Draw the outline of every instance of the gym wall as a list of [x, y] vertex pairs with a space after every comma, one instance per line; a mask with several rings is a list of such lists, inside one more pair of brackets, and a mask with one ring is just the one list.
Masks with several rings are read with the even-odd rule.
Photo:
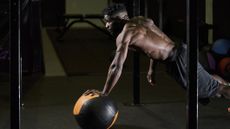
[[[42, 25], [46, 27], [49, 27], [56, 26], [63, 23], [63, 19], [61, 16], [66, 13], [67, 14], [101, 14], [102, 9], [107, 6], [107, 0], [57, 0], [42, 0]], [[73, 26], [84, 27], [91, 27], [87, 24], [86, 24], [82, 23], [84, 24], [79, 24]], [[100, 26], [103, 26], [101, 22], [97, 20], [92, 20], [94, 23]]]
[[230, 1], [228, 0], [213, 0], [213, 18], [214, 32], [213, 30], [214, 36], [214, 42], [216, 39], [223, 38], [230, 38], [230, 32], [229, 30], [230, 26], [229, 22], [230, 24], [230, 15], [229, 10], [230, 12], [229, 4], [230, 6]]
[[55, 26], [57, 26], [60, 22], [60, 24], [64, 22], [62, 21], [64, 20], [60, 19], [61, 17], [65, 12], [65, 0], [41, 0], [41, 10], [42, 26], [46, 27]]

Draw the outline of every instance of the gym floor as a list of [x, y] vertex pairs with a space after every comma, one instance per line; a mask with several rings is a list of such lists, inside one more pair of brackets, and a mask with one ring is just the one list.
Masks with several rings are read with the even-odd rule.
[[[75, 30], [70, 30], [65, 36], [62, 41], [55, 40], [51, 35], [55, 36], [55, 32], [47, 30], [48, 34], [47, 36], [52, 43], [43, 39], [44, 50], [47, 45], [52, 45], [64, 71], [59, 72], [56, 76], [49, 71], [45, 76], [36, 75], [30, 76], [25, 76], [23, 80], [23, 89], [22, 100], [23, 106], [21, 112], [21, 129], [80, 129], [72, 113], [73, 107], [76, 101], [81, 94], [88, 89], [96, 89], [101, 90], [105, 81], [108, 67], [114, 47], [111, 40], [96, 30], [84, 31], [79, 32]], [[132, 88], [132, 53], [130, 53], [125, 65], [124, 71], [115, 89], [111, 92], [110, 97], [117, 103], [119, 110], [119, 116], [115, 124], [112, 128], [115, 129], [185, 129], [187, 116], [186, 115], [186, 105], [187, 101], [186, 96], [186, 91], [183, 89], [165, 73], [163, 65], [159, 64], [156, 77], [157, 85], [153, 87], [149, 86], [146, 80], [146, 73], [148, 65], [148, 60], [145, 56], [140, 55], [141, 60], [140, 64], [141, 68], [140, 80], [141, 90], [140, 105], [133, 105]], [[229, 122], [230, 118], [230, 114], [227, 110], [228, 106], [230, 106], [228, 101], [222, 98], [216, 99], [213, 98], [208, 105], [203, 105], [199, 104], [199, 117], [198, 121], [199, 125], [199, 129], [230, 129]], [[7, 78], [1, 78], [0, 103], [0, 129], [10, 129], [10, 108], [9, 83]], [[44, 56], [51, 55], [51, 53], [44, 52]], [[86, 33], [88, 37], [80, 36]], [[47, 68], [56, 66], [45, 66]], [[87, 46], [91, 44], [93, 46]]]

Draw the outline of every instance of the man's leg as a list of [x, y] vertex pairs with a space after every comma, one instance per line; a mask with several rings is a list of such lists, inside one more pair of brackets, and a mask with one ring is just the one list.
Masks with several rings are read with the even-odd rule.
[[197, 67], [198, 73], [198, 94], [199, 98], [203, 98], [218, 97], [219, 95], [219, 82], [216, 80], [206, 71], [205, 70], [201, 65], [199, 62]]

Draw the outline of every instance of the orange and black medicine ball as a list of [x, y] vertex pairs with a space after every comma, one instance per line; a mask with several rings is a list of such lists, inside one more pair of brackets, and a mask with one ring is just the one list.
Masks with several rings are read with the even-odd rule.
[[77, 101], [74, 107], [73, 112], [75, 118], [77, 122], [82, 129], [108, 129], [112, 127], [116, 120], [118, 116], [118, 110], [117, 106], [114, 101], [113, 101], [107, 96], [100, 96], [96, 94], [95, 95], [89, 94], [90, 95], [85, 95], [83, 94]]

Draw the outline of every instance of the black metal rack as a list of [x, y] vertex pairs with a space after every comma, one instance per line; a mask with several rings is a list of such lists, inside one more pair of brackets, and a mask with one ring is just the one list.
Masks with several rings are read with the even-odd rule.
[[[96, 19], [102, 22], [102, 24], [104, 24], [103, 17], [103, 15], [97, 14], [65, 14], [63, 15], [64, 21], [64, 23], [62, 27], [59, 23], [58, 27], [60, 31], [60, 35], [59, 35], [58, 39], [61, 39], [71, 27], [72, 26], [76, 23], [86, 23], [97, 29], [103, 33], [109, 36], [111, 36], [109, 32], [105, 29], [104, 28], [97, 25], [91, 21], [89, 20]], [[72, 20], [72, 21], [69, 20], [73, 19]]]

